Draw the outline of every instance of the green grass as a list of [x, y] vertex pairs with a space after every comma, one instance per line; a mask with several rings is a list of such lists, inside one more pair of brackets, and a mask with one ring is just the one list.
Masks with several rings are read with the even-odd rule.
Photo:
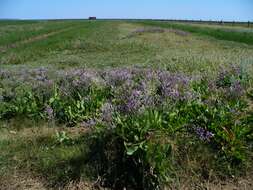
[[[23, 69], [45, 67], [54, 72], [60, 70], [67, 70], [75, 68], [80, 68], [104, 70], [115, 68], [129, 67], [162, 69], [175, 73], [183, 73], [194, 78], [204, 77], [214, 79], [223, 68], [228, 68], [232, 65], [240, 66], [245, 69], [248, 73], [253, 74], [253, 32], [244, 33], [244, 30], [239, 27], [233, 29], [227, 26], [209, 26], [194, 24], [182, 24], [150, 21], [144, 22], [118, 21], [79, 21], [0, 21], [0, 47], [15, 43], [20, 44], [14, 48], [8, 48], [4, 53], [0, 51], [0, 68], [16, 71]], [[62, 125], [33, 121], [22, 118], [12, 120], [0, 121], [0, 128], [0, 183], [1, 190], [1, 180], [4, 175], [12, 176], [16, 173], [25, 173], [42, 178], [47, 186], [63, 188], [68, 182], [82, 179], [96, 181], [93, 177], [98, 177], [99, 163], [86, 164], [85, 160], [91, 147], [88, 147], [90, 134], [80, 128], [67, 128]], [[213, 168], [218, 168], [223, 165], [214, 165], [213, 158], [207, 155], [211, 149], [196, 143], [196, 148], [183, 142], [184, 136], [182, 136], [181, 141], [177, 142], [172, 136], [169, 140], [175, 150], [176, 156], [184, 158], [181, 162], [188, 167], [183, 169], [178, 166], [177, 174], [182, 177], [191, 176], [193, 182], [198, 182], [200, 174], [193, 172], [204, 171], [199, 163], [201, 159], [204, 163], [208, 160], [206, 167]], [[187, 35], [181, 35], [169, 30], [162, 33], [149, 32], [135, 33], [140, 29], [153, 27], [159, 27], [187, 31]], [[53, 31], [61, 31], [55, 35], [21, 44], [25, 40], [51, 32]], [[70, 139], [61, 144], [55, 131], [65, 131]], [[1, 85], [10, 83], [0, 81], [0, 91], [5, 88]], [[199, 154], [185, 154], [190, 152]], [[213, 174], [214, 178], [220, 175]], [[71, 28], [68, 30], [62, 29]]]
[[[190, 34], [183, 37], [172, 32], [167, 32], [159, 34], [153, 33], [144, 33], [140, 35], [136, 35], [130, 38], [125, 38], [136, 30], [145, 27], [152, 27], [147, 24], [117, 21], [113, 22], [103, 21], [96, 21], [92, 22], [86, 21], [73, 21], [73, 28], [71, 29], [49, 37], [22, 45], [16, 48], [11, 48], [5, 53], [0, 53], [0, 60], [1, 66], [6, 67], [18, 68], [23, 67], [36, 67], [41, 66], [53, 69], [64, 69], [76, 67], [79, 68], [100, 68], [102, 69], [114, 67], [126, 67], [131, 66], [151, 68], [160, 68], [175, 72], [179, 71], [190, 74], [198, 74], [204, 71], [210, 73], [215, 72], [221, 68], [233, 64], [237, 65], [239, 64], [248, 65], [251, 70], [253, 59], [253, 50], [252, 46], [234, 42], [217, 40], [210, 37], [196, 34], [194, 35]], [[160, 26], [158, 21], [155, 25]], [[72, 23], [67, 20], [67, 24]]]
[[210, 36], [220, 40], [225, 40], [232, 41], [253, 45], [253, 32], [244, 32], [246, 30], [242, 30], [243, 32], [239, 32], [235, 30], [231, 29], [229, 30], [225, 28], [227, 27], [221, 28], [223, 27], [218, 28], [212, 27], [208, 27], [200, 25], [194, 24], [196, 25], [188, 24], [183, 24], [179, 23], [167, 22], [146, 21], [141, 23], [151, 26], [154, 26], [166, 28], [173, 28], [182, 30], [197, 34]]
[[14, 48], [3, 54], [1, 61], [3, 65], [19, 64], [30, 65], [41, 65], [41, 61], [43, 65], [56, 66], [61, 68], [77, 66], [88, 67], [95, 67], [112, 66], [112, 67], [124, 65], [134, 64], [134, 62], [145, 62], [148, 56], [154, 55], [152, 51], [152, 47], [147, 46], [144, 42], [132, 40], [127, 41], [120, 38], [119, 26], [120, 27], [122, 23], [99, 22], [91, 22], [86, 21], [82, 22], [71, 30], [62, 32], [59, 34], [49, 37], [45, 40], [41, 40], [29, 43], [29, 45], [25, 44], [17, 48]]
[[[47, 123], [33, 123], [35, 122], [21, 120], [23, 124], [19, 125], [17, 124], [18, 120], [7, 123], [2, 122], [0, 125], [0, 146], [1, 150], [0, 163], [0, 178], [5, 175], [14, 175], [14, 173], [29, 173], [34, 176], [38, 176], [43, 177], [46, 182], [47, 180], [47, 185], [53, 187], [62, 187], [68, 183], [68, 182], [77, 180], [82, 177], [87, 179], [91, 177], [91, 174], [83, 172], [85, 167], [84, 163], [87, 156], [88, 147], [85, 146], [85, 142], [87, 138], [86, 132], [80, 129], [67, 129], [63, 127], [48, 125]], [[72, 139], [67, 142], [61, 143], [57, 137], [56, 131], [67, 131], [67, 136]], [[2, 185], [0, 181], [0, 187]]]
[[51, 22], [42, 21], [40, 22], [29, 22], [26, 24], [16, 24], [10, 25], [0, 26], [0, 46], [3, 47], [12, 45], [15, 43], [26, 39], [35, 37], [41, 35], [65, 29], [71, 27], [73, 27], [79, 24], [79, 22], [65, 22], [61, 21]]
[[24, 25], [38, 23], [41, 21], [29, 20], [24, 21], [20, 20], [1, 20], [0, 23], [0, 27], [4, 26], [17, 25]]

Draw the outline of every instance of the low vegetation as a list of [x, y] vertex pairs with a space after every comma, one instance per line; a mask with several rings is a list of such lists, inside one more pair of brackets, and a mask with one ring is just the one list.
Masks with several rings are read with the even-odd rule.
[[220, 40], [225, 40], [239, 42], [251, 45], [253, 45], [253, 36], [252, 29], [239, 28], [235, 29], [231, 27], [218, 27], [213, 26], [213, 27], [194, 24], [186, 24], [170, 22], [156, 22], [148, 21], [146, 22], [142, 22], [145, 24], [154, 26], [158, 26], [164, 28], [174, 28], [186, 31], [193, 33], [210, 36]]
[[[233, 42], [216, 41], [207, 37], [193, 35], [188, 29], [174, 27], [170, 29], [147, 27], [147, 23], [87, 21], [79, 22], [73, 30], [63, 32], [49, 38], [23, 44], [23, 48], [18, 47], [7, 50], [1, 59], [0, 82], [0, 146], [2, 150], [0, 160], [0, 180], [6, 181], [3, 174], [11, 177], [16, 173], [26, 173], [40, 179], [46, 188], [66, 188], [72, 183], [87, 182], [87, 187], [118, 189], [181, 189], [191, 175], [190, 183], [193, 189], [200, 188], [207, 188], [205, 182], [211, 183], [217, 181], [235, 179], [247, 176], [252, 171], [253, 123], [253, 109], [252, 46], [239, 44], [235, 47]], [[18, 63], [5, 59], [11, 54], [22, 58]], [[72, 57], [81, 56], [73, 63]], [[87, 66], [82, 63], [91, 61]], [[208, 52], [202, 51], [205, 46]], [[216, 57], [210, 56], [217, 53]]]

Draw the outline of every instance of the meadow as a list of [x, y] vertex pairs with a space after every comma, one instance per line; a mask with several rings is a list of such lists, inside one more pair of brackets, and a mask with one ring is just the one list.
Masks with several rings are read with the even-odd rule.
[[0, 21], [0, 189], [158, 189], [252, 189], [253, 131], [253, 29], [238, 25], [233, 27], [229, 26], [152, 21], [120, 21], [57, 20], [53, 21]]

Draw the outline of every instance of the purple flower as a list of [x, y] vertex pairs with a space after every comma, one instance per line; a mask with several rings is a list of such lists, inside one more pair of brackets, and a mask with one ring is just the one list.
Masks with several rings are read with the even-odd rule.
[[44, 112], [45, 112], [46, 115], [49, 120], [52, 120], [54, 117], [54, 111], [52, 107], [48, 105], [47, 105]]
[[234, 76], [240, 76], [242, 73], [242, 68], [240, 66], [232, 65], [231, 70], [231, 74], [232, 72]]
[[131, 112], [135, 111], [139, 108], [141, 107], [141, 91], [135, 90], [133, 90], [132, 94], [130, 96], [127, 101], [126, 107], [125, 108], [127, 112]]
[[101, 77], [100, 78], [99, 73], [91, 70], [78, 69], [74, 70], [71, 70], [65, 73], [63, 73], [60, 82], [60, 88], [64, 95], [72, 95], [70, 94], [75, 93], [78, 91], [83, 91], [87, 90], [92, 86], [103, 86], [106, 84], [105, 83]]
[[90, 128], [95, 126], [97, 123], [95, 119], [89, 119], [91, 120], [81, 122], [80, 125], [80, 127]]
[[235, 81], [231, 86], [229, 89], [229, 93], [228, 91], [230, 97], [233, 98], [238, 98], [242, 96], [243, 96], [244, 92], [243, 86], [242, 88], [240, 81], [239, 83], [239, 81]]
[[4, 70], [1, 69], [0, 72], [0, 79], [9, 78], [13, 75], [12, 74], [10, 71]]
[[125, 82], [131, 79], [132, 79], [132, 74], [130, 70], [126, 69], [119, 69], [115, 70], [112, 70], [105, 74], [105, 79], [108, 85], [112, 86], [116, 86], [121, 85]]
[[211, 138], [215, 137], [214, 136], [214, 134], [207, 130], [203, 128], [199, 127], [198, 126], [195, 130], [196, 135], [198, 136], [200, 140], [210, 142]]
[[236, 78], [240, 78], [241, 74], [242, 76], [242, 71], [240, 67], [236, 66], [233, 65], [230, 69], [225, 69], [223, 68], [221, 72], [220, 72], [216, 81], [216, 86], [220, 88], [228, 88], [232, 86], [233, 84], [233, 79]]
[[35, 80], [44, 82], [44, 81], [48, 80], [48, 78], [47, 73], [48, 73], [47, 69], [43, 68], [37, 68], [39, 69], [34, 69], [30, 71], [30, 73], [28, 72], [29, 75], [31, 75], [26, 77], [32, 77], [32, 79], [36, 79]]
[[167, 72], [161, 72], [159, 73], [160, 87], [162, 97], [166, 98], [170, 98], [174, 100], [182, 100], [187, 99], [191, 97], [191, 93], [189, 93], [190, 89], [189, 87], [190, 79], [182, 75], [179, 75], [171, 74]]
[[112, 120], [114, 109], [112, 104], [110, 103], [105, 103], [102, 107], [101, 109], [102, 113], [102, 120], [108, 123], [110, 123]]

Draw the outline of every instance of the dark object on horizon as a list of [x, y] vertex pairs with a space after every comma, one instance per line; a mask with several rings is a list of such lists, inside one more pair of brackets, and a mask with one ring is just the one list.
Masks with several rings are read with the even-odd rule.
[[94, 17], [89, 17], [89, 20], [96, 20], [98, 18]]

